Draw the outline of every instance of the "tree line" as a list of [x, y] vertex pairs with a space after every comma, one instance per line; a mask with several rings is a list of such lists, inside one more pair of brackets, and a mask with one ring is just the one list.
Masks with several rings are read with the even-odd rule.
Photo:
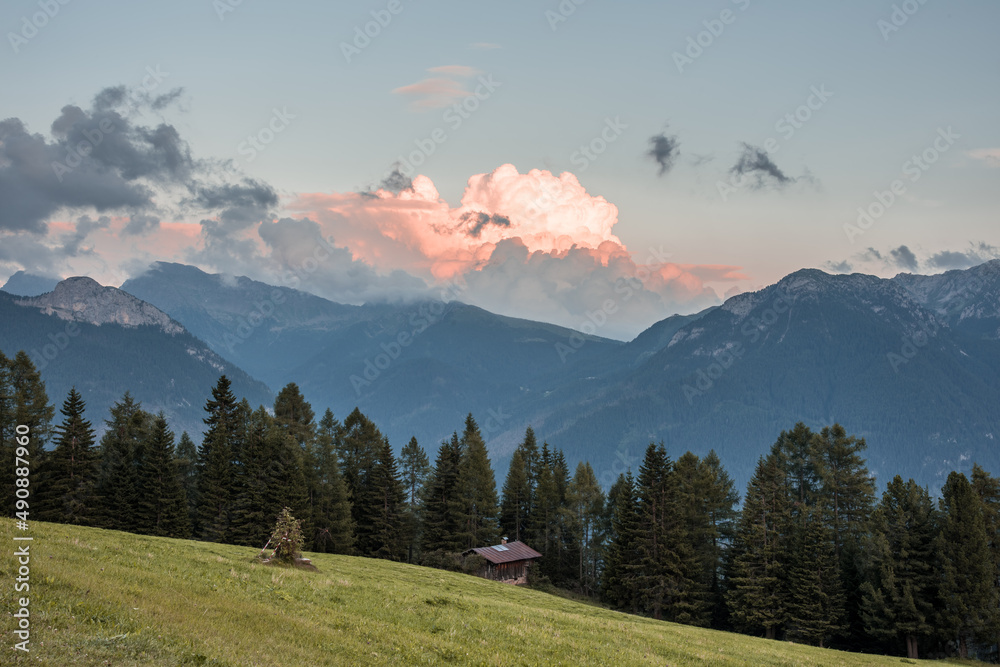
[[[65, 399], [57, 425], [42, 379], [23, 351], [10, 360], [0, 352], [0, 433], [5, 461], [13, 461], [13, 431], [19, 423], [32, 428], [32, 518], [155, 535], [261, 547], [284, 506], [301, 520], [305, 550], [381, 558], [453, 569], [461, 568], [463, 550], [497, 543], [501, 537], [523, 541], [544, 555], [531, 571], [531, 584], [572, 590], [620, 610], [675, 622], [856, 651], [918, 655], [950, 651], [964, 656], [1000, 638], [1000, 480], [974, 465], [971, 477], [952, 471], [937, 500], [912, 480], [890, 480], [880, 500], [863, 456], [867, 444], [835, 424], [816, 433], [801, 423], [784, 432], [758, 463], [741, 503], [733, 482], [714, 451], [702, 457], [687, 452], [672, 460], [663, 444], [650, 444], [636, 475], [626, 472], [605, 493], [589, 463], [580, 462], [571, 474], [564, 452], [537, 441], [530, 426], [514, 452], [500, 493], [482, 433], [472, 415], [437, 450], [433, 463], [414, 437], [396, 455], [376, 425], [356, 408], [341, 423], [328, 408], [319, 419], [294, 382], [281, 389], [271, 410], [237, 399], [226, 376], [220, 378], [205, 405], [205, 434], [198, 445], [184, 432], [176, 439], [164, 416], [147, 413], [127, 392], [111, 409], [99, 444], [82, 396], [73, 388]], [[8, 516], [14, 514], [14, 466], [5, 465], [0, 476]]]

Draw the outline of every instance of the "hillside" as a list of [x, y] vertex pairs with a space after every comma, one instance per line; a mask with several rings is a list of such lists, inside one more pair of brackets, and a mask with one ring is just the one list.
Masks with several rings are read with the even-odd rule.
[[[626, 615], [533, 591], [448, 572], [378, 560], [311, 554], [319, 572], [272, 568], [253, 563], [254, 549], [34, 522], [31, 566], [31, 654], [5, 658], [5, 664], [78, 665], [381, 665], [385, 664], [568, 665], [899, 665], [902, 659], [845, 653], [677, 625]], [[11, 545], [15, 522], [0, 518], [0, 539]], [[0, 558], [0, 578], [13, 580], [14, 558]], [[14, 609], [12, 586], [3, 587], [3, 609]], [[2, 632], [11, 638], [12, 618], [5, 613]], [[977, 664], [971, 662], [941, 661], [935, 664]]]
[[0, 351], [12, 358], [20, 349], [28, 352], [46, 384], [49, 401], [58, 408], [74, 385], [87, 401], [87, 417], [99, 432], [103, 430], [110, 406], [128, 390], [150, 413], [164, 412], [177, 436], [186, 429], [197, 441], [203, 427], [204, 403], [221, 374], [229, 376], [238, 395], [247, 397], [253, 405], [271, 405], [274, 397], [267, 387], [215, 353], [162, 311], [112, 287], [102, 287], [88, 278], [74, 278], [60, 282], [55, 291], [33, 298], [19, 298], [0, 292]]

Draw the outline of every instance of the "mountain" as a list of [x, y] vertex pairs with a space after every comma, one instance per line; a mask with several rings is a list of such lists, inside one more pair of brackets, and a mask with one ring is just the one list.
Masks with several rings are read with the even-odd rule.
[[111, 407], [127, 390], [150, 412], [164, 411], [177, 435], [186, 430], [197, 440], [202, 430], [203, 406], [219, 376], [225, 374], [232, 380], [235, 392], [255, 405], [273, 403], [273, 393], [264, 385], [222, 358], [162, 311], [114, 287], [103, 287], [89, 278], [76, 277], [59, 282], [51, 293], [24, 299], [0, 293], [0, 348], [9, 358], [22, 349], [28, 352], [46, 383], [49, 398], [58, 408], [72, 386], [76, 386], [88, 403], [87, 416], [100, 431]]
[[318, 411], [329, 407], [342, 417], [356, 405], [377, 422], [398, 450], [413, 434], [430, 451], [472, 412], [484, 430], [496, 469], [502, 477], [513, 449], [529, 424], [550, 444], [564, 449], [571, 464], [588, 459], [606, 486], [629, 467], [636, 471], [646, 445], [663, 439], [674, 457], [689, 449], [701, 455], [715, 448], [741, 487], [780, 432], [801, 420], [815, 429], [837, 422], [867, 441], [870, 468], [882, 478], [899, 473], [936, 488], [948, 470], [969, 468], [974, 461], [999, 471], [1000, 399], [1000, 261], [935, 276], [900, 275], [888, 280], [862, 274], [832, 275], [813, 269], [801, 270], [760, 291], [733, 296], [718, 308], [663, 319], [626, 344], [546, 324], [504, 317], [456, 301], [349, 306], [251, 280], [211, 275], [189, 266], [160, 264], [124, 286], [204, 338], [217, 353], [267, 381], [273, 391], [294, 380]]
[[[815, 429], [836, 421], [868, 442], [869, 466], [882, 478], [899, 473], [937, 487], [949, 470], [970, 468], [974, 460], [993, 470], [1000, 470], [995, 440], [1000, 432], [1000, 347], [947, 323], [942, 316], [918, 302], [901, 282], [863, 275], [835, 276], [815, 270], [802, 270], [761, 291], [739, 295], [676, 330], [670, 342], [634, 370], [593, 386], [585, 404], [571, 391], [564, 399], [552, 394], [535, 403], [531, 421], [540, 425], [538, 433], [575, 456], [591, 460], [604, 483], [629, 464], [635, 469], [646, 443], [663, 440], [674, 456], [688, 449], [702, 455], [713, 447], [738, 480], [746, 481], [755, 463], [782, 430], [801, 420]], [[996, 304], [997, 288], [983, 288], [982, 299], [988, 303], [988, 290]]]
[[1, 291], [17, 296], [37, 296], [53, 290], [59, 282], [59, 278], [51, 278], [28, 273], [24, 271], [18, 271], [9, 278], [0, 290]]
[[[460, 302], [426, 301], [418, 303], [343, 305], [290, 288], [276, 287], [247, 278], [208, 274], [194, 267], [157, 262], [145, 273], [125, 282], [121, 289], [157, 306], [208, 343], [218, 354], [267, 382], [273, 391], [294, 380], [317, 411], [329, 408], [342, 417], [356, 406], [376, 418], [381, 429], [398, 448], [414, 436], [432, 450], [455, 429], [461, 429], [466, 413], [473, 412], [489, 435], [509, 429], [506, 407], [539, 377], [562, 374], [577, 363], [598, 363], [624, 345], [618, 341], [584, 335], [555, 325], [501, 316]], [[560, 355], [560, 345], [572, 353]]]

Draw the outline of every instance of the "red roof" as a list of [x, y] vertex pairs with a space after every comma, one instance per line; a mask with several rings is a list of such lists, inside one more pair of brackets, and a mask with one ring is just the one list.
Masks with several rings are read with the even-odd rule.
[[516, 541], [504, 544], [470, 549], [465, 552], [466, 555], [473, 552], [480, 555], [492, 563], [496, 564], [540, 558], [543, 555], [532, 549], [522, 542]]

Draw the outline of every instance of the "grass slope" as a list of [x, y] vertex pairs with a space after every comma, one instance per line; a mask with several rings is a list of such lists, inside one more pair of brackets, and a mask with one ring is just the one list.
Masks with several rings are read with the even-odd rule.
[[[461, 664], [484, 665], [898, 665], [902, 659], [856, 655], [653, 621], [464, 575], [377, 560], [313, 554], [318, 573], [254, 564], [255, 549], [152, 537], [35, 522], [31, 528], [31, 586], [32, 650], [29, 656], [12, 650], [15, 560], [6, 545], [0, 558], [0, 578], [3, 582], [3, 664], [90, 665], [382, 665]], [[16, 531], [13, 520], [0, 519], [0, 541], [9, 546]]]

